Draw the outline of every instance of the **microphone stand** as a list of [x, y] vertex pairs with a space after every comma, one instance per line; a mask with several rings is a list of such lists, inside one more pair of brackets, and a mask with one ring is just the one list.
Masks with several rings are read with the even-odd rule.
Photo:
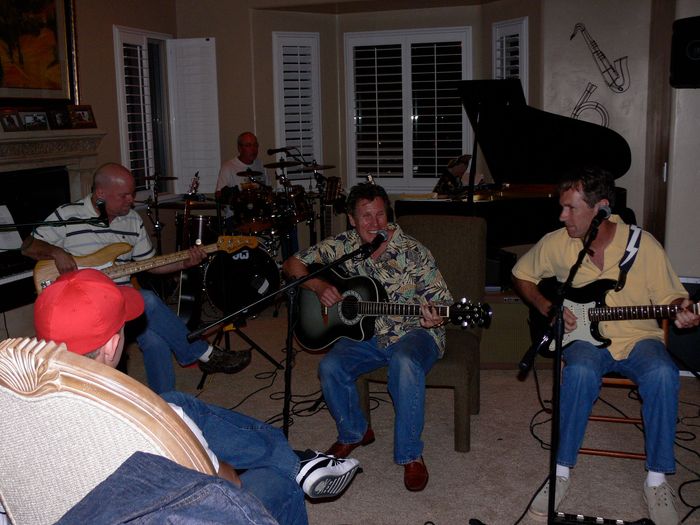
[[288, 438], [290, 418], [292, 368], [293, 360], [293, 331], [295, 326], [296, 302], [299, 287], [307, 281], [316, 277], [323, 272], [336, 268], [348, 260], [361, 256], [365, 258], [371, 255], [377, 248], [372, 248], [372, 242], [364, 244], [357, 249], [317, 269], [302, 277], [292, 280], [278, 291], [272, 292], [252, 303], [206, 326], [188, 334], [187, 339], [192, 342], [219, 325], [227, 323], [232, 319], [246, 313], [246, 311], [270, 300], [283, 292], [287, 293], [288, 299], [288, 325], [286, 339], [286, 354], [285, 361], [283, 419], [283, 432]]
[[564, 298], [571, 287], [574, 279], [585, 257], [590, 251], [590, 246], [597, 236], [599, 227], [603, 219], [595, 217], [583, 239], [583, 246], [570, 270], [566, 281], [557, 288], [556, 295], [549, 313], [548, 320], [551, 324], [540, 341], [532, 345], [518, 364], [522, 374], [526, 374], [531, 368], [536, 354], [554, 338], [555, 344], [553, 370], [552, 405], [551, 435], [549, 481], [548, 524], [561, 524], [567, 521], [562, 521], [561, 516], [557, 516], [554, 508], [556, 484], [556, 462], [559, 440], [561, 363], [562, 359], [562, 344], [564, 332]]
[[63, 226], [77, 224], [86, 224], [108, 227], [107, 218], [97, 217], [86, 219], [72, 219], [52, 221], [42, 221], [14, 224], [0, 224], [0, 232], [13, 230], [26, 227], [49, 226]]

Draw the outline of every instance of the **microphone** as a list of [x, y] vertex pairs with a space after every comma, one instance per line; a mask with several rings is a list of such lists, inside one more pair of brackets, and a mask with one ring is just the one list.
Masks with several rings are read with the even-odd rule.
[[610, 207], [606, 205], [601, 205], [597, 213], [591, 222], [591, 226], [595, 226], [596, 227], [600, 225], [602, 221], [610, 217], [612, 212]]
[[388, 239], [388, 234], [386, 230], [378, 230], [376, 235], [374, 239], [370, 242], [363, 244], [360, 248], [360, 252], [364, 257], [368, 257], [378, 249], [380, 245]]
[[287, 152], [294, 148], [292, 147], [283, 147], [281, 148], [267, 149], [267, 154], [269, 155], [273, 155], [277, 153]]
[[109, 222], [106, 210], [106, 200], [99, 198], [96, 201], [96, 206], [99, 212], [99, 216], [98, 218], [105, 226], [109, 226]]

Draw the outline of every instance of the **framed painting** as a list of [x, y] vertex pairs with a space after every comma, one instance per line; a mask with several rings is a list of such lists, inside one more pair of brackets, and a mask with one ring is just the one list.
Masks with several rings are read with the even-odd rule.
[[7, 5], [0, 28], [0, 98], [15, 105], [66, 103], [77, 103], [78, 96], [77, 87], [74, 23], [72, 0], [43, 0], [28, 2], [1, 0]]

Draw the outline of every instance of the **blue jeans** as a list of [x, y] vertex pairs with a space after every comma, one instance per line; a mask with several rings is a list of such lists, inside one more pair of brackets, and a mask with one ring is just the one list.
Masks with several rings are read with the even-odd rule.
[[575, 465], [578, 451], [583, 441], [587, 422], [594, 403], [598, 396], [603, 375], [610, 372], [622, 374], [637, 383], [642, 402], [642, 417], [644, 424], [646, 460], [646, 469], [663, 473], [675, 473], [674, 445], [679, 387], [679, 371], [669, 356], [662, 342], [651, 338], [637, 342], [627, 359], [614, 360], [607, 349], [596, 348], [588, 342], [578, 341], [564, 349], [563, 358], [565, 365], [563, 369], [560, 402], [560, 441], [557, 453], [557, 464], [570, 467]]
[[281, 430], [255, 419], [233, 411], [205, 403], [190, 395], [178, 392], [167, 392], [161, 396], [168, 402], [178, 405], [200, 428], [210, 448], [219, 459], [228, 463], [238, 470], [246, 470], [240, 475], [242, 487], [257, 497], [280, 524], [304, 525], [308, 523], [303, 492], [295, 479], [300, 467], [299, 457], [293, 452]]
[[58, 521], [56, 525], [78, 525], [91, 524], [114, 525], [127, 523], [131, 525], [158, 525], [166, 523], [174, 525], [211, 525], [215, 524], [270, 525], [277, 523], [255, 497], [226, 480], [185, 468], [166, 458], [142, 452], [136, 452], [113, 473], [91, 491]]
[[406, 334], [396, 342], [384, 348], [379, 348], [375, 337], [367, 341], [338, 340], [319, 365], [319, 374], [325, 401], [336, 423], [338, 434], [338, 442], [348, 444], [360, 441], [368, 428], [368, 424], [359, 404], [359, 398], [355, 384], [359, 376], [388, 364], [388, 390], [394, 403], [395, 415], [394, 438], [394, 461], [401, 466], [419, 458], [424, 450], [421, 435], [424, 423], [425, 377], [440, 355], [437, 345], [426, 329], [416, 329]]
[[149, 387], [158, 394], [170, 391], [175, 389], [175, 375], [171, 353], [175, 355], [178, 362], [183, 365], [188, 365], [196, 361], [208, 348], [208, 343], [203, 340], [198, 340], [192, 343], [188, 343], [187, 336], [189, 331], [181, 320], [155, 293], [145, 290], [140, 290], [145, 303], [145, 314], [146, 324], [145, 328], [136, 338], [139, 346], [143, 352], [144, 363]]

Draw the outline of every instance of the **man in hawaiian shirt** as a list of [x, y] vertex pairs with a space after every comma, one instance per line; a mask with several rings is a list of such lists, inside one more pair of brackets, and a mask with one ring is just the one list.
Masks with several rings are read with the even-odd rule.
[[[360, 184], [351, 189], [347, 202], [348, 216], [352, 229], [300, 252], [285, 261], [284, 268], [287, 275], [296, 278], [309, 274], [307, 266], [316, 263], [329, 263], [375, 239], [380, 231], [387, 239], [365, 260], [351, 259], [340, 266], [348, 276], [366, 276], [378, 280], [385, 289], [391, 303], [421, 303], [420, 318], [406, 318], [398, 316], [381, 316], [376, 318], [374, 336], [367, 341], [356, 341], [344, 338], [339, 339], [320, 363], [319, 374], [324, 397], [337, 426], [338, 438], [328, 451], [338, 457], [347, 457], [355, 448], [373, 443], [374, 435], [361, 409], [355, 382], [360, 375], [388, 365], [388, 389], [395, 407], [394, 461], [404, 467], [404, 483], [408, 490], [421, 491], [428, 483], [428, 472], [422, 457], [423, 445], [421, 438], [424, 422], [425, 376], [444, 352], [445, 344], [444, 322], [431, 304], [451, 303], [452, 297], [431, 253], [415, 239], [405, 234], [398, 225], [388, 222], [390, 202], [384, 188], [373, 184]], [[315, 277], [302, 285], [314, 292], [326, 308], [343, 299], [335, 285]]]

